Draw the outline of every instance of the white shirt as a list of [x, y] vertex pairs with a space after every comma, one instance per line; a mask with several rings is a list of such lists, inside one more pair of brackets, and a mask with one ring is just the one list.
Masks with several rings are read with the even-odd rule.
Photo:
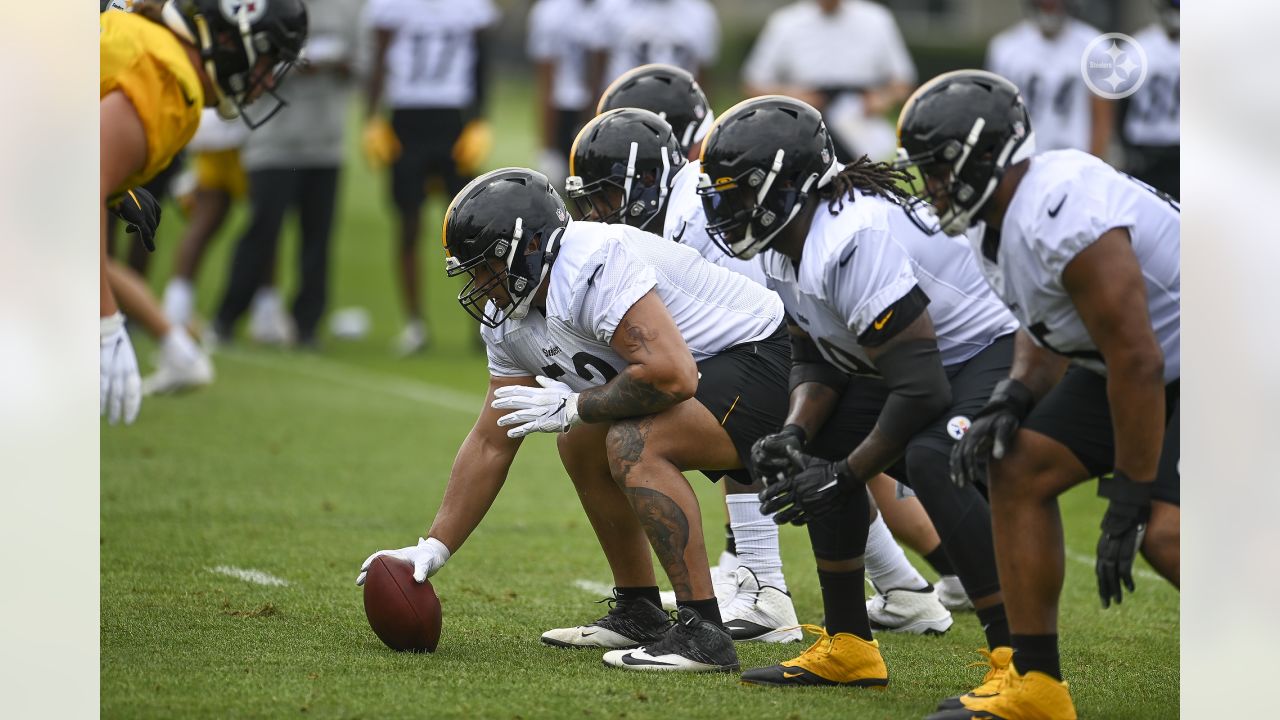
[[942, 235], [926, 235], [910, 222], [898, 205], [877, 197], [861, 195], [833, 217], [823, 206], [816, 212], [804, 245], [799, 269], [788, 258], [772, 250], [761, 254], [770, 289], [777, 291], [792, 320], [809, 334], [827, 361], [848, 374], [878, 375], [858, 338], [886, 325], [891, 307], [917, 286], [931, 299], [927, 310], [934, 325], [943, 365], [962, 363], [1001, 336], [1016, 330], [1017, 323], [984, 286], [979, 272], [972, 261], [964, 261], [968, 248]]
[[1180, 144], [1180, 42], [1169, 37], [1162, 26], [1155, 24], [1138, 33], [1135, 38], [1146, 53], [1148, 71], [1142, 86], [1131, 96], [1123, 130], [1124, 139], [1133, 145], [1172, 146]]
[[1024, 20], [996, 36], [989, 45], [986, 63], [987, 69], [1005, 77], [1017, 85], [1028, 108], [1039, 151], [1069, 148], [1089, 151], [1092, 125], [1091, 104], [1092, 95], [1084, 81], [1080, 69], [1081, 57], [1087, 45], [1101, 34], [1098, 30], [1073, 18], [1068, 18], [1059, 34], [1052, 39], [1046, 38], [1032, 21]]
[[474, 102], [476, 90], [474, 84], [477, 55], [476, 33], [498, 21], [499, 13], [491, 0], [369, 0], [364, 12], [365, 23], [370, 28], [393, 31], [393, 36], [386, 57], [385, 101], [392, 108], [463, 108]]
[[605, 4], [601, 9], [598, 31], [609, 51], [604, 82], [610, 82], [632, 68], [649, 63], [663, 63], [681, 67], [696, 76], [701, 68], [712, 63], [718, 54], [720, 29], [715, 9], [707, 0], [602, 0]]
[[607, 382], [628, 365], [607, 343], [591, 342], [580, 342], [574, 337], [567, 337], [557, 340], [552, 338], [544, 314], [535, 308], [523, 319], [508, 319], [496, 328], [481, 325], [481, 335], [487, 349], [489, 373], [493, 377], [530, 377], [541, 375], [564, 382], [578, 392]]
[[551, 62], [554, 68], [552, 78], [551, 97], [553, 105], [559, 110], [582, 110], [596, 101], [594, 89], [588, 87], [589, 53], [603, 48], [605, 40], [600, 31], [598, 11], [604, 0], [539, 0], [530, 11], [528, 26], [528, 56], [536, 62]]
[[691, 247], [707, 260], [744, 276], [763, 287], [767, 284], [762, 267], [756, 259], [744, 260], [727, 255], [714, 243], [706, 230], [706, 217], [697, 188], [700, 171], [700, 162], [688, 162], [675, 176], [673, 186], [667, 199], [667, 212], [662, 232], [665, 239]]
[[973, 238], [973, 250], [990, 285], [1040, 345], [1072, 358], [1073, 362], [1105, 375], [1106, 368], [1064, 285], [1061, 277], [1068, 263], [1110, 229], [1126, 227], [1146, 282], [1148, 309], [1155, 334], [1163, 352], [1166, 383], [1180, 377], [1180, 214], [1176, 206], [1146, 186], [1085, 152], [1066, 150], [1034, 156], [1005, 213], [996, 263], [982, 256], [981, 239]]
[[694, 250], [628, 226], [572, 221], [565, 231], [551, 272], [547, 303], [547, 320], [552, 338], [568, 347], [607, 348], [623, 316], [641, 298], [652, 290], [662, 300], [696, 361], [707, 359], [734, 345], [767, 339], [783, 321], [782, 305], [777, 296], [737, 274], [704, 260]]

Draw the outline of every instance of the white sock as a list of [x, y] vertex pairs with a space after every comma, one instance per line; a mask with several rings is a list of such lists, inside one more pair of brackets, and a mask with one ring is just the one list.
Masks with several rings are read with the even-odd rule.
[[194, 289], [190, 279], [175, 277], [170, 279], [165, 288], [162, 301], [164, 313], [169, 322], [175, 325], [185, 325], [189, 323], [194, 311]]
[[758, 497], [752, 493], [727, 495], [726, 500], [739, 563], [753, 571], [761, 585], [773, 586], [785, 592], [787, 588], [782, 569], [778, 537], [778, 527], [771, 519], [760, 512]]
[[869, 527], [866, 551], [864, 559], [867, 577], [878, 590], [900, 589], [913, 590], [924, 588], [929, 584], [924, 578], [911, 564], [885, 524], [881, 515], [877, 514], [876, 518]]

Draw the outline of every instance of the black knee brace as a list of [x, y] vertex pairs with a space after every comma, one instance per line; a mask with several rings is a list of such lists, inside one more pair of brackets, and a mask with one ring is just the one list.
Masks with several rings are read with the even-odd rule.
[[995, 559], [989, 506], [981, 493], [974, 486], [958, 487], [949, 478], [949, 456], [928, 446], [914, 446], [907, 451], [906, 466], [910, 485], [926, 510], [941, 540], [942, 547], [970, 597], [981, 598], [996, 592], [1000, 589]]
[[859, 490], [850, 494], [844, 505], [838, 509], [811, 519], [807, 526], [814, 554], [819, 560], [841, 561], [860, 557], [865, 553], [869, 524], [869, 504], [866, 491]]

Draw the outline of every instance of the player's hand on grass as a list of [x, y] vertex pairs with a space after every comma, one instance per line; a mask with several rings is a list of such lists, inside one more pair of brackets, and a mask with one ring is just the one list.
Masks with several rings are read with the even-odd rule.
[[786, 426], [778, 432], [761, 437], [753, 445], [750, 452], [751, 470], [754, 477], [767, 485], [786, 473], [791, 467], [791, 460], [788, 450], [802, 451], [805, 443], [805, 432], [800, 426], [792, 424]]
[[160, 204], [152, 194], [144, 188], [136, 187], [126, 191], [116, 203], [110, 207], [111, 212], [126, 224], [126, 233], [136, 234], [146, 249], [151, 252], [155, 251], [154, 239], [162, 214]]
[[794, 525], [803, 525], [813, 518], [831, 511], [843, 504], [842, 485], [848, 485], [853, 479], [845, 460], [829, 461], [803, 453], [794, 449], [787, 450], [791, 463], [790, 472], [766, 481], [767, 486], [759, 495], [762, 513], [773, 516], [774, 522], [780, 525], [789, 522]]
[[499, 418], [496, 425], [510, 428], [507, 432], [508, 437], [519, 438], [534, 432], [564, 432], [581, 423], [577, 410], [578, 395], [567, 384], [539, 375], [536, 379], [541, 387], [518, 385], [500, 387], [493, 392], [496, 399], [492, 402], [492, 408], [500, 410], [516, 410]]
[[417, 545], [395, 550], [384, 550], [374, 553], [365, 560], [356, 579], [356, 585], [360, 587], [364, 584], [369, 567], [378, 556], [390, 556], [411, 562], [414, 567], [413, 577], [416, 582], [421, 583], [441, 569], [451, 556], [450, 550], [440, 541], [434, 538], [420, 538]]
[[1010, 448], [1019, 427], [1034, 405], [1034, 399], [1029, 389], [1022, 383], [1010, 377], [997, 384], [990, 399], [974, 418], [971, 426], [953, 447], [951, 455], [951, 480], [960, 487], [986, 481], [989, 458], [1002, 459]]
[[1135, 588], [1132, 576], [1132, 567], [1143, 540], [1150, 515], [1151, 492], [1153, 483], [1134, 481], [1117, 469], [1112, 477], [1099, 479], [1099, 495], [1110, 500], [1101, 524], [1102, 533], [1096, 551], [1096, 571], [1099, 592], [1103, 608], [1107, 608], [1113, 600], [1117, 605], [1122, 602], [1122, 584], [1131, 594]]
[[100, 415], [106, 415], [110, 424], [115, 424], [123, 420], [125, 424], [132, 424], [139, 413], [142, 395], [140, 375], [136, 356], [126, 329], [123, 315], [118, 312], [100, 319]]

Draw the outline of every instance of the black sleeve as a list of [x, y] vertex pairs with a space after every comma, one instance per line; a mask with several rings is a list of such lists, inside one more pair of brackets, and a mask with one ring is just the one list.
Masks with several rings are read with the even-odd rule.
[[[832, 388], [842, 393], [849, 379], [847, 374], [827, 362], [812, 339], [795, 333], [790, 333], [792, 363], [789, 380], [789, 391], [794, 391], [796, 387], [807, 382], [817, 382]], [[788, 324], [794, 324], [788, 316]]]
[[908, 293], [885, 309], [872, 324], [858, 338], [858, 344], [865, 348], [880, 347], [906, 328], [924, 312], [930, 301], [926, 293], [916, 284]]
[[895, 345], [878, 357], [876, 363], [890, 391], [877, 423], [881, 432], [900, 447], [950, 406], [952, 401], [951, 389], [935, 339], [911, 339]]

